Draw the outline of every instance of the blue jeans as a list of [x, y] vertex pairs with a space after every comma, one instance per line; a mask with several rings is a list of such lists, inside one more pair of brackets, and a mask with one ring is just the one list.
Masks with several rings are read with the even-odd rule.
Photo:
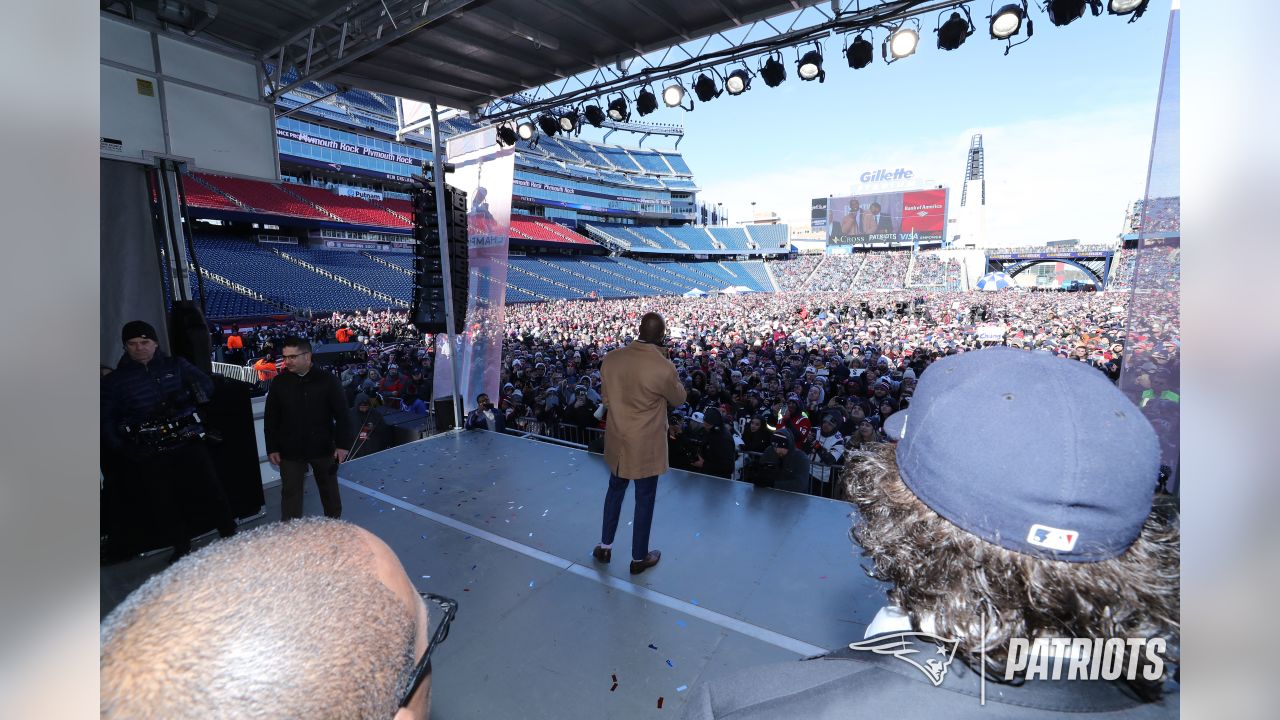
[[[633, 525], [632, 558], [637, 561], [645, 559], [649, 551], [649, 539], [655, 502], [658, 475], [635, 480], [635, 507]], [[611, 474], [608, 491], [605, 499], [602, 538], [602, 544], [611, 545], [615, 537], [624, 498], [629, 480]]]

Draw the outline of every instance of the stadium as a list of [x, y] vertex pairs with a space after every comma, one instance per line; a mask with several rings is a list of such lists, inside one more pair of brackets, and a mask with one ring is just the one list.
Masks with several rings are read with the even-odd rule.
[[[978, 717], [989, 702], [1040, 707], [1039, 687], [1076, 712], [1176, 717], [1178, 653], [1160, 651], [1155, 680], [1098, 691], [1023, 680], [987, 682], [1014, 664], [1009, 637], [986, 632], [1031, 632], [1056, 611], [1076, 639], [1111, 632], [1177, 646], [1177, 587], [1126, 591], [1116, 607], [1143, 606], [1154, 618], [1108, 624], [1017, 573], [1035, 564], [1082, 598], [1132, 584], [1062, 570], [1090, 564], [1120, 574], [1132, 555], [1176, 565], [1179, 442], [1181, 229], [1177, 171], [1177, 8], [1170, 13], [1145, 196], [1114, 198], [1115, 234], [1023, 245], [988, 232], [1002, 207], [998, 138], [975, 133], [949, 175], [877, 169], [841, 187], [808, 186], [810, 214], [756, 213], [748, 197], [712, 197], [694, 153], [700, 138], [663, 114], [787, 82], [825, 81], [823, 52], [851, 69], [903, 60], [927, 44], [953, 51], [969, 39], [1013, 48], [1032, 39], [1032, 22], [1087, 31], [1087, 20], [1163, 23], [1146, 1], [1007, 2], [985, 19], [967, 2], [560, 2], [174, 2], [102, 4], [103, 309], [101, 322], [104, 680], [153, 675], [145, 660], [118, 661], [116, 645], [156, 577], [199, 583], [198, 563], [244, 543], [311, 531], [300, 515], [340, 517], [382, 541], [427, 609], [424, 643], [393, 685], [425, 717], [424, 671], [435, 717], [638, 717], [665, 710], [704, 717], [829, 717], [853, 713], [846, 697], [810, 677], [757, 694], [804, 658], [884, 657], [882, 689], [869, 703]], [[655, 344], [680, 393], [651, 401], [663, 479], [642, 502], [642, 474], [622, 474], [623, 393], [647, 391], [658, 381], [606, 369], [605, 357]], [[970, 392], [945, 383], [934, 363], [1021, 386], [932, 432], [956, 461], [911, 465], [906, 411]], [[1052, 495], [1058, 515], [1027, 531], [994, 524], [1002, 502], [1049, 503], [1048, 495], [974, 477], [1052, 477], [1059, 440], [1078, 454], [1079, 498]], [[932, 564], [909, 527], [934, 534], [937, 553], [980, 547], [916, 596], [905, 590]], [[910, 609], [922, 596], [977, 598], [983, 562], [997, 562], [1012, 592], [991, 590], [974, 607]], [[890, 630], [951, 647], [941, 670], [880, 642]], [[1079, 547], [1068, 519], [1125, 536], [1122, 548]], [[613, 536], [645, 546], [651, 523], [658, 552], [610, 565]], [[932, 496], [916, 478], [958, 466], [949, 483], [974, 492]], [[152, 357], [184, 363], [169, 394], [149, 368]], [[1031, 424], [1055, 427], [1074, 412], [1091, 421], [1036, 438]], [[189, 474], [203, 479], [180, 492], [158, 478]], [[731, 222], [723, 206], [750, 202], [753, 217]], [[964, 464], [996, 445], [1008, 451], [986, 466]], [[1016, 397], [1031, 420], [999, 422]], [[1116, 487], [1137, 476], [1135, 493], [1093, 483], [1114, 471]], [[901, 492], [867, 485], [879, 472], [894, 476]], [[141, 338], [160, 354], [139, 361], [131, 345]], [[254, 658], [269, 690], [278, 668]], [[605, 539], [595, 544], [602, 496]], [[910, 494], [919, 508], [888, 507]], [[760, 132], [762, 158], [774, 136]]]

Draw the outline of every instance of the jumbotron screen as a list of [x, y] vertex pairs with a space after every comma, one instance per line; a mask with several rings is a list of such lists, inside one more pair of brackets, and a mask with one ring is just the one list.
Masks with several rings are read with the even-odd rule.
[[826, 206], [828, 245], [851, 245], [869, 243], [902, 242], [939, 242], [945, 239], [947, 196], [947, 188], [922, 190], [896, 191], [829, 198]]

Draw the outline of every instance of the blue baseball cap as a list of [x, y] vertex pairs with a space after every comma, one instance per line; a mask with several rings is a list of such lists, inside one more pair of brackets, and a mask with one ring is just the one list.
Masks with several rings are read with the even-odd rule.
[[921, 376], [910, 406], [890, 416], [883, 425], [888, 438], [897, 442], [896, 455], [903, 483], [927, 506], [962, 529], [989, 542], [1023, 554], [1069, 562], [1096, 562], [1119, 556], [1136, 540], [1151, 509], [1161, 455], [1154, 430], [1138, 408], [1098, 370], [1084, 363], [1003, 347], [993, 347], [946, 357], [931, 364]]

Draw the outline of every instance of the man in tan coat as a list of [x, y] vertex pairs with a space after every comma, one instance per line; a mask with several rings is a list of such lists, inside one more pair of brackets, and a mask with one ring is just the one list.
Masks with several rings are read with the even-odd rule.
[[602, 540], [592, 553], [598, 561], [608, 564], [628, 482], [634, 481], [636, 486], [631, 573], [638, 574], [658, 563], [662, 553], [648, 548], [658, 477], [668, 469], [667, 430], [668, 407], [685, 403], [686, 393], [663, 346], [666, 324], [658, 313], [647, 313], [642, 317], [637, 340], [606, 355], [601, 367], [602, 401], [607, 410], [604, 454], [611, 476], [605, 501]]

